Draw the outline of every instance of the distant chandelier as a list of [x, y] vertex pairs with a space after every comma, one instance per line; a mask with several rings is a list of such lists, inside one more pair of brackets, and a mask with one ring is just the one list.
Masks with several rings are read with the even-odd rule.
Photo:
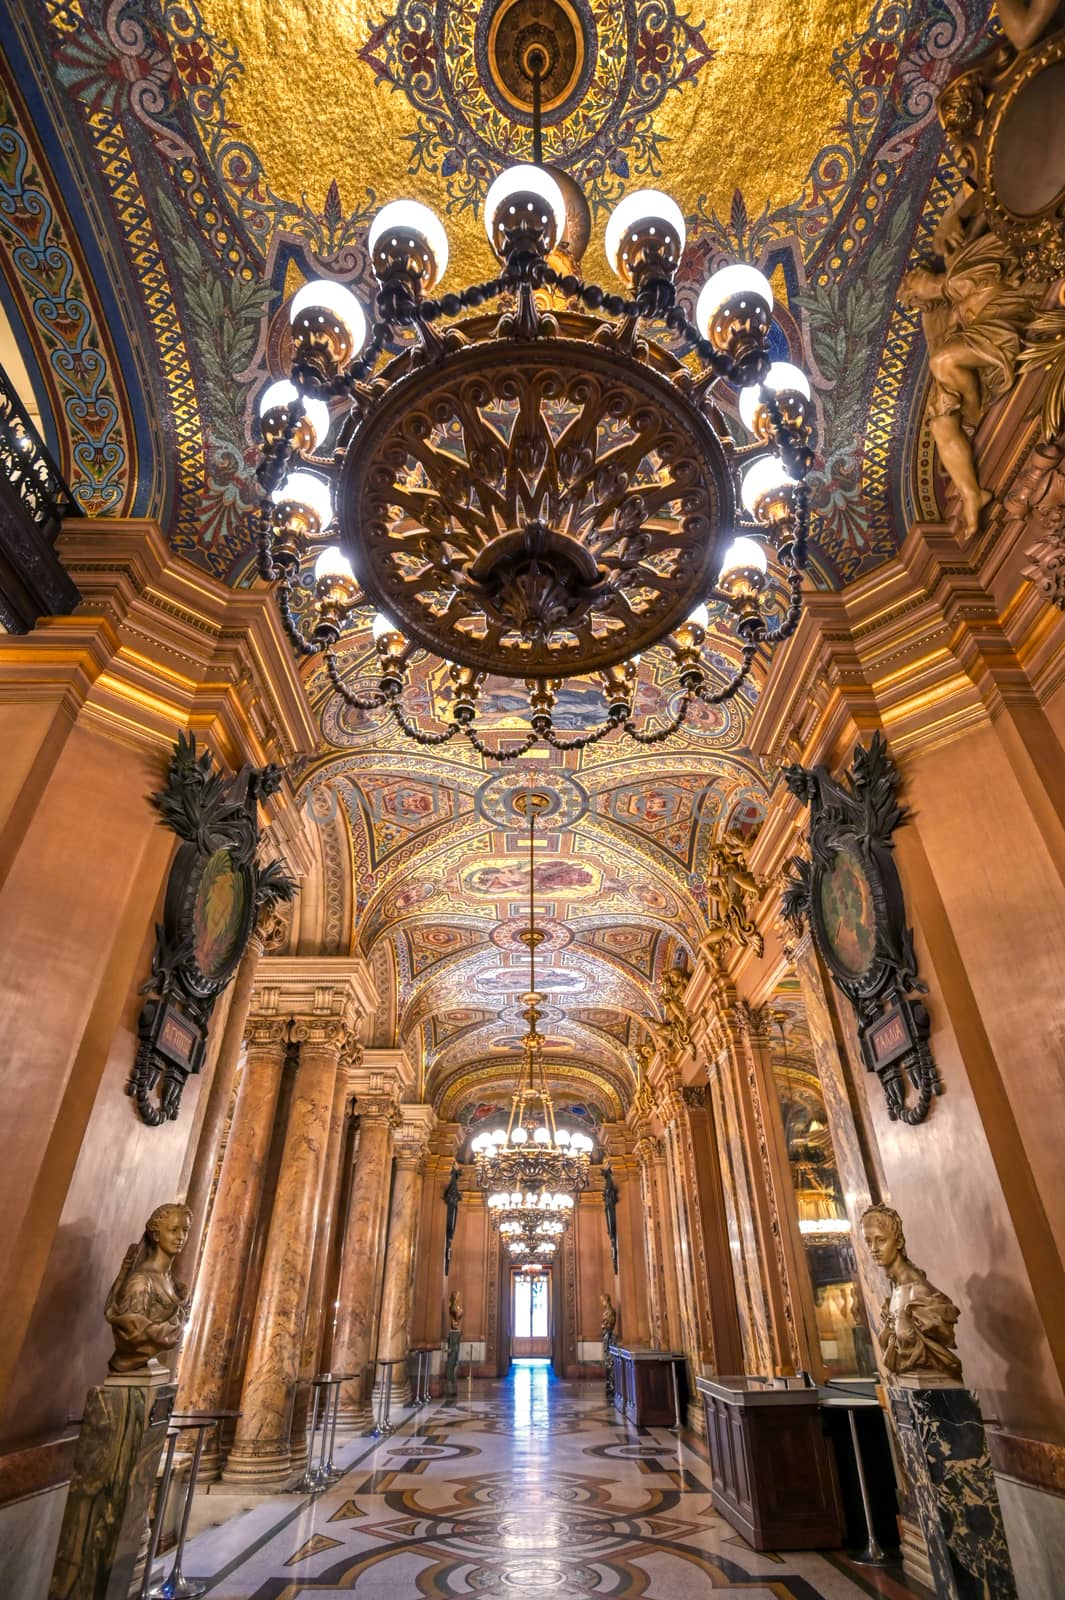
[[[484, 222], [503, 271], [488, 282], [431, 298], [448, 262], [448, 239], [437, 216], [415, 201], [386, 203], [369, 228], [368, 247], [378, 284], [372, 328], [352, 291], [333, 279], [308, 282], [291, 300], [292, 380], [272, 383], [261, 396], [260, 573], [276, 585], [281, 617], [297, 652], [321, 656], [334, 691], [359, 712], [386, 708], [404, 734], [424, 746], [441, 745], [461, 732], [485, 758], [514, 760], [541, 740], [561, 750], [584, 747], [619, 728], [640, 744], [660, 743], [681, 728], [694, 701], [715, 705], [736, 695], [759, 655], [796, 631], [809, 526], [806, 474], [812, 462], [810, 386], [798, 367], [768, 360], [773, 293], [765, 276], [747, 264], [715, 272], [698, 296], [694, 325], [676, 303], [674, 281], [687, 235], [675, 201], [654, 189], [629, 193], [608, 219], [604, 249], [626, 293], [612, 294], [576, 274], [590, 228], [587, 203], [571, 176], [541, 162], [538, 50], [533, 49], [534, 162], [505, 169], [488, 188]], [[478, 695], [490, 674], [525, 684], [531, 729], [518, 744], [494, 750], [478, 733]], [[434, 731], [416, 725], [403, 701], [410, 667], [419, 650], [448, 665], [449, 715]], [[670, 651], [677, 686], [665, 723], [634, 720], [641, 653], [657, 647]], [[554, 710], [565, 682], [592, 677], [604, 693], [604, 719], [570, 739], [558, 737]], [[371, 606], [379, 666], [377, 688], [353, 688], [335, 648]], [[714, 394], [721, 379], [739, 389], [739, 413], [755, 442], [736, 444]], [[733, 632], [739, 659], [725, 682], [704, 654], [704, 643], [720, 645]], [[314, 604], [296, 605], [300, 572], [314, 558]]]
[[479, 1187], [487, 1192], [488, 1213], [514, 1256], [550, 1257], [570, 1221], [575, 1194], [587, 1188], [592, 1140], [582, 1133], [556, 1127], [543, 1053], [544, 1037], [537, 1029], [545, 996], [535, 988], [536, 950], [545, 935], [535, 925], [535, 819], [551, 804], [549, 795], [535, 790], [517, 795], [513, 804], [529, 818], [530, 925], [517, 935], [529, 950], [529, 990], [523, 997], [528, 1028], [521, 1042], [522, 1064], [506, 1129], [487, 1130], [474, 1139], [472, 1148]]

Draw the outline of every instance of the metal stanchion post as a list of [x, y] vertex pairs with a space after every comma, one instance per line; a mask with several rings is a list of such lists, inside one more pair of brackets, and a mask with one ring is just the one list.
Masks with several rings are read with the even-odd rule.
[[372, 1436], [376, 1438], [385, 1437], [394, 1431], [390, 1421], [390, 1413], [392, 1382], [392, 1361], [383, 1359], [379, 1364], [381, 1370], [381, 1387], [378, 1419]]
[[679, 1400], [679, 1391], [677, 1377], [677, 1365], [676, 1360], [671, 1360], [670, 1366], [672, 1383], [675, 1417], [674, 1429], [679, 1433], [682, 1427]]
[[326, 1487], [329, 1481], [325, 1464], [328, 1440], [329, 1403], [330, 1399], [329, 1391], [331, 1379], [331, 1374], [319, 1374], [317, 1381], [320, 1386], [323, 1397], [321, 1408], [322, 1427], [319, 1448], [318, 1465], [315, 1472], [316, 1487], [320, 1489]]
[[313, 1395], [310, 1435], [308, 1445], [307, 1465], [303, 1475], [296, 1485], [297, 1488], [312, 1490], [318, 1486], [317, 1474], [313, 1466], [314, 1446], [318, 1419], [320, 1400], [320, 1389], [317, 1378], [311, 1380]]
[[209, 1418], [201, 1422], [178, 1424], [182, 1428], [192, 1427], [196, 1429], [196, 1437], [176, 1545], [174, 1563], [167, 1579], [149, 1591], [149, 1600], [195, 1600], [206, 1593], [207, 1584], [191, 1582], [183, 1576], [182, 1565], [196, 1483], [206, 1432], [213, 1424]]
[[179, 1431], [174, 1429], [168, 1432], [166, 1440], [166, 1452], [161, 1483], [157, 1494], [156, 1509], [149, 1536], [149, 1541], [140, 1593], [142, 1600], [147, 1600], [151, 1585], [151, 1572], [155, 1561], [162, 1529], [163, 1518], [173, 1467], [174, 1454]]
[[873, 1516], [856, 1423], [855, 1406], [847, 1406], [847, 1412], [863, 1509], [867, 1530], [867, 1544], [864, 1552], [852, 1558], [860, 1564], [878, 1565], [884, 1563], [886, 1559], [885, 1552], [876, 1539]]
[[334, 1465], [335, 1440], [338, 1418], [341, 1385], [345, 1382], [349, 1381], [350, 1375], [338, 1375], [334, 1374], [332, 1378], [332, 1404], [329, 1423], [329, 1441], [328, 1454], [323, 1470], [327, 1482], [340, 1474]]

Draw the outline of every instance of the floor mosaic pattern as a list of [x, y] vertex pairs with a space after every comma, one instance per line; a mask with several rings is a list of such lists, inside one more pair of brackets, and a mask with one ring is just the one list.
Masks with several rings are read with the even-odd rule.
[[506, 1383], [475, 1385], [472, 1398], [411, 1413], [398, 1432], [379, 1442], [353, 1437], [337, 1455], [346, 1472], [316, 1498], [274, 1497], [190, 1541], [184, 1572], [207, 1582], [212, 1600], [324, 1600], [355, 1593], [365, 1600], [441, 1600], [475, 1595], [480, 1600], [516, 1600], [520, 1597], [645, 1597], [649, 1600], [689, 1600], [712, 1590], [756, 1600], [859, 1600], [870, 1593], [905, 1600], [913, 1593], [887, 1574], [865, 1574], [838, 1558], [808, 1553], [755, 1553], [711, 1508], [706, 1464], [694, 1441], [678, 1440], [669, 1430], [633, 1428], [605, 1403], [598, 1385], [557, 1382], [545, 1364], [517, 1364]]

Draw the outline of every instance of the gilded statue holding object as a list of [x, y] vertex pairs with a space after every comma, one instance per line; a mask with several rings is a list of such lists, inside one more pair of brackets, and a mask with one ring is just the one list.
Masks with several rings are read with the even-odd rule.
[[178, 1346], [188, 1318], [190, 1297], [185, 1285], [172, 1277], [173, 1264], [187, 1243], [192, 1217], [189, 1207], [173, 1203], [158, 1206], [147, 1220], [142, 1240], [129, 1247], [106, 1301], [105, 1316], [112, 1329], [115, 1348], [108, 1365], [110, 1373], [124, 1377], [143, 1376], [166, 1377], [167, 1367], [157, 1359]]
[[896, 1378], [917, 1386], [963, 1382], [961, 1363], [955, 1349], [955, 1329], [960, 1309], [908, 1258], [901, 1216], [889, 1207], [874, 1204], [861, 1217], [862, 1232], [872, 1258], [888, 1277], [892, 1290], [883, 1303], [878, 1338], [885, 1369]]
[[706, 867], [708, 898], [708, 930], [702, 946], [711, 952], [720, 966], [728, 950], [734, 946], [753, 948], [759, 959], [764, 951], [764, 940], [749, 913], [749, 901], [759, 898], [763, 886], [748, 867], [745, 851], [738, 842], [728, 837], [723, 837], [714, 843], [709, 850]]

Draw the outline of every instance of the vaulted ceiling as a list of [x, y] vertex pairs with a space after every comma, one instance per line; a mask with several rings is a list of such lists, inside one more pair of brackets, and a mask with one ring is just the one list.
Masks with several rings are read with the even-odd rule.
[[[742, 257], [770, 272], [778, 302], [773, 347], [806, 365], [814, 382], [820, 452], [813, 478], [813, 582], [836, 586], [887, 557], [914, 513], [935, 514], [937, 489], [922, 409], [926, 378], [916, 317], [896, 304], [893, 287], [925, 252], [954, 180], [935, 121], [936, 88], [987, 40], [990, 7], [981, 0], [824, 0], [675, 5], [673, 0], [329, 0], [10, 0], [0, 19], [7, 60], [0, 85], [10, 137], [0, 156], [0, 222], [7, 296], [54, 444], [87, 511], [157, 515], [178, 549], [232, 583], [253, 581], [247, 524], [256, 396], [280, 370], [284, 300], [304, 278], [327, 271], [372, 298], [365, 228], [381, 202], [406, 194], [442, 214], [452, 246], [446, 288], [490, 273], [479, 206], [498, 168], [530, 152], [529, 118], [516, 102], [506, 52], [523, 27], [567, 30], [574, 47], [546, 118], [545, 153], [581, 180], [593, 208], [587, 275], [607, 280], [600, 242], [608, 208], [627, 189], [656, 183], [678, 198], [689, 224], [679, 292], [689, 302], [713, 265]], [[423, 1066], [423, 1090], [453, 1119], [504, 1094], [514, 1063], [526, 959], [514, 936], [527, 911], [526, 872], [512, 796], [531, 783], [552, 793], [536, 874], [549, 935], [544, 960], [554, 1071], [571, 1102], [609, 1120], [632, 1091], [632, 1049], [654, 1024], [661, 971], [698, 946], [706, 911], [701, 865], [715, 832], [757, 828], [764, 798], [758, 759], [745, 742], [751, 697], [690, 719], [683, 737], [644, 755], [609, 740], [584, 753], [496, 769], [450, 745], [446, 756], [412, 748], [380, 716], [341, 709], [313, 669], [307, 682], [323, 731], [300, 776], [316, 815], [338, 818], [347, 859], [332, 861], [354, 907], [353, 944], [372, 960], [383, 999], [373, 1042], [406, 1042]], [[501, 743], [524, 726], [507, 684], [487, 689], [488, 731]], [[443, 679], [422, 664], [411, 692], [416, 715], [429, 723], [444, 701]], [[676, 690], [652, 663], [642, 671], [641, 709], [665, 710]], [[563, 726], [583, 727], [588, 696], [579, 682], [562, 695]], [[355, 639], [350, 660], [372, 665], [368, 630]]]

